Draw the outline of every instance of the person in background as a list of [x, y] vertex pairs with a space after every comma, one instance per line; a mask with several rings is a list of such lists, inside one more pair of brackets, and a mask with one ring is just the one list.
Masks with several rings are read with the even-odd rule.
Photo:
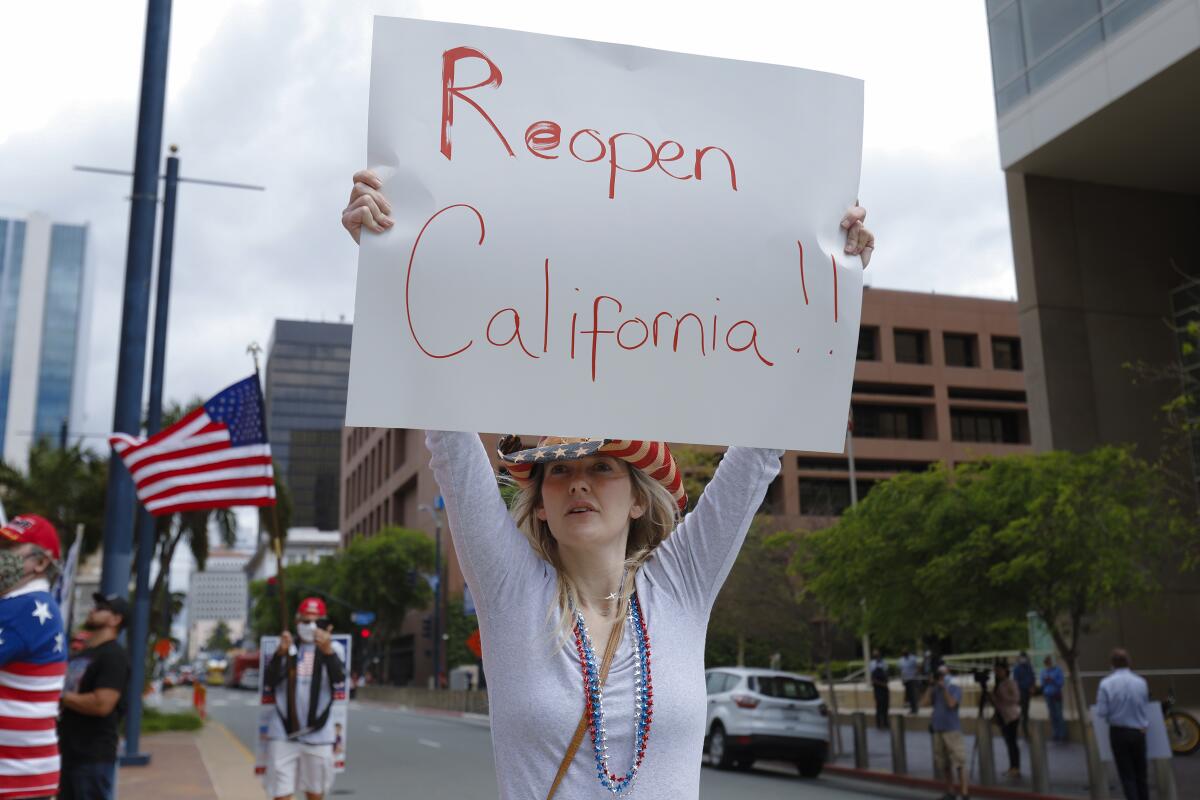
[[62, 752], [62, 776], [59, 800], [111, 800], [114, 796], [120, 721], [126, 706], [126, 693], [131, 673], [129, 656], [116, 639], [130, 617], [128, 602], [119, 596], [97, 593], [93, 595], [94, 604], [85, 622], [85, 628], [90, 631], [87, 648], [69, 660], [59, 723], [59, 734]]
[[1111, 749], [1126, 800], [1149, 800], [1147, 773], [1146, 732], [1149, 723], [1145, 708], [1149, 701], [1148, 685], [1144, 678], [1131, 671], [1128, 651], [1117, 647], [1111, 654], [1112, 672], [1101, 680], [1098, 688], [1096, 714], [1108, 724]]
[[1028, 737], [1028, 724], [1031, 695], [1036, 684], [1036, 677], [1029, 657], [1026, 651], [1022, 650], [1019, 655], [1011, 675], [1016, 682], [1020, 695], [1021, 726]]
[[298, 645], [289, 631], [282, 632], [278, 646], [265, 667], [264, 685], [274, 700], [277, 713], [271, 717], [268, 734], [267, 797], [283, 800], [292, 798], [297, 790], [309, 800], [321, 800], [333, 785], [335, 764], [334, 757], [339, 735], [331, 714], [334, 701], [346, 695], [346, 656], [343, 646], [332, 639], [332, 623], [328, 621], [325, 602], [319, 597], [308, 597], [301, 601], [295, 616]]
[[61, 553], [58, 532], [48, 520], [34, 515], [19, 515], [0, 528], [0, 692], [0, 772], [0, 800], [53, 797], [59, 789], [60, 759], [55, 723], [66, 670], [66, 657], [62, 616], [50, 591]]
[[1052, 656], [1047, 655], [1044, 660], [1044, 667], [1041, 674], [1041, 693], [1045, 700], [1052, 725], [1052, 737], [1054, 742], [1066, 742], [1068, 738], [1067, 730], [1062, 709], [1062, 691], [1065, 684], [1065, 677], [1062, 669], [1056, 665]]
[[879, 651], [875, 650], [868, 666], [868, 676], [873, 689], [876, 710], [875, 719], [877, 728], [887, 729], [890, 698], [890, 693], [888, 685], [888, 668]]
[[[932, 706], [931, 727], [933, 738], [934, 760], [936, 771], [945, 775], [946, 791], [941, 800], [969, 799], [967, 758], [959, 711], [963, 692], [953, 681], [948, 668], [943, 665], [938, 668], [922, 699], [922, 705]], [[955, 769], [958, 777], [957, 786], [961, 790], [956, 796]]]
[[905, 700], [909, 707], [911, 716], [917, 714], [920, 695], [919, 689], [920, 683], [918, 676], [918, 662], [915, 656], [906, 647], [899, 662], [900, 677], [904, 687]]
[[1011, 676], [1007, 664], [1000, 663], [995, 666], [996, 687], [992, 693], [992, 700], [1003, 735], [1009, 757], [1009, 768], [1006, 774], [1010, 777], [1020, 777], [1020, 752], [1017, 741], [1019, 723], [1021, 719], [1020, 692], [1018, 684]]

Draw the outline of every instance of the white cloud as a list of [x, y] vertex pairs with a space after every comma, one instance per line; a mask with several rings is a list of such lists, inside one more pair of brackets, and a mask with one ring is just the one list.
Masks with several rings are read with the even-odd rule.
[[[829, 70], [865, 79], [867, 104], [862, 198], [881, 244], [867, 279], [875, 286], [1006, 297], [1015, 295], [1002, 174], [999, 169], [983, 3], [948, 0], [910, 4], [863, 0], [854, 4], [752, 0], [722, 5], [674, 0], [590, 4], [448, 0], [432, 3], [374, 1], [207, 0], [203, 3], [175, 3], [164, 144], [178, 142], [185, 175], [266, 185], [264, 194], [184, 184], [179, 194], [166, 397], [180, 399], [211, 393], [251, 369], [243, 349], [253, 339], [265, 344], [275, 317], [335, 320], [353, 310], [355, 250], [337, 223], [352, 171], [364, 162], [371, 20], [374, 13], [490, 25]], [[128, 224], [128, 179], [71, 172], [73, 163], [128, 168], [133, 155], [145, 4], [77, 2], [3, 5], [0, 9], [0, 72], [10, 77], [0, 109], [0, 213], [38, 209], [58, 219], [90, 222], [92, 256], [98, 275], [89, 372], [88, 431], [103, 433], [110, 423]]]

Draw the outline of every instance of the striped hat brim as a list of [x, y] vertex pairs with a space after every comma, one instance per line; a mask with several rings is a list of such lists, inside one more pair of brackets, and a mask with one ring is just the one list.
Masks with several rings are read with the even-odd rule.
[[516, 483], [524, 488], [531, 480], [534, 468], [540, 464], [571, 460], [600, 455], [621, 459], [650, 476], [668, 490], [682, 514], [688, 501], [680, 470], [666, 443], [661, 441], [542, 437], [536, 447], [509, 453], [499, 452], [499, 457]]

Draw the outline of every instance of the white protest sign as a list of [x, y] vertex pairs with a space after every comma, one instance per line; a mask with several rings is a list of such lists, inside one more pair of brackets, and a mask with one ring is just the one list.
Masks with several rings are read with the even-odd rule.
[[488, 28], [389, 18], [375, 18], [367, 164], [381, 176], [397, 224], [383, 235], [363, 234], [359, 265], [347, 425], [504, 431], [842, 451], [857, 344], [862, 287], [860, 260], [843, 256], [842, 214], [856, 200], [861, 154], [863, 89], [860, 81], [820, 72]]
[[[1161, 703], [1148, 700], [1143, 707], [1149, 724], [1146, 733], [1147, 759], [1169, 759], [1173, 757], [1171, 749]], [[1091, 718], [1101, 760], [1107, 762], [1114, 762], [1110, 739], [1108, 722], [1097, 714], [1097, 706], [1093, 705], [1090, 709]]]

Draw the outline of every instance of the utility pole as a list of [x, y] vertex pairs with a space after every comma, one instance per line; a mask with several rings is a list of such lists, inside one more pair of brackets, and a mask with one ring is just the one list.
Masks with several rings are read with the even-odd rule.
[[[148, 0], [141, 87], [131, 204], [113, 427], [114, 432], [137, 434], [140, 428], [150, 284], [155, 222], [158, 159], [161, 150], [169, 40], [171, 0]], [[111, 453], [106, 497], [101, 592], [127, 597], [132, 554], [134, 487], [129, 473], [115, 453]]]
[[419, 508], [428, 512], [435, 521], [435, 571], [434, 602], [432, 630], [432, 646], [431, 651], [433, 667], [434, 689], [440, 689], [441, 659], [442, 649], [442, 607], [443, 583], [441, 565], [441, 537], [442, 521], [441, 512], [444, 508], [444, 500], [440, 494], [435, 498], [433, 508], [422, 504]]
[[[846, 450], [848, 458], [849, 488], [851, 508], [855, 508], [858, 503], [858, 497], [855, 462], [853, 447], [853, 422], [852, 418], [847, 422], [846, 441]], [[864, 660], [864, 671], [869, 682], [870, 678], [869, 671], [869, 663], [871, 655], [869, 634], [864, 627], [862, 638], [862, 645]], [[865, 618], [866, 605], [864, 598], [861, 602]]]
[[[191, 182], [235, 188], [262, 190], [262, 187], [179, 177], [178, 146], [173, 144], [166, 162], [158, 270], [156, 281], [156, 303], [147, 418], [147, 436], [153, 436], [161, 430], [165, 365], [165, 353], [172, 269], [177, 192], [179, 182]], [[145, 654], [149, 639], [150, 596], [149, 579], [152, 556], [155, 548], [155, 520], [148, 510], [139, 505], [137, 515], [137, 550], [135, 598], [129, 644], [131, 655], [131, 670], [128, 709], [126, 715], [126, 745], [122, 764], [137, 765], [148, 763], [149, 755], [139, 753], [140, 728], [142, 713], [141, 690], [145, 677]], [[125, 171], [93, 167], [76, 166], [75, 170], [108, 174], [129, 175]], [[169, 579], [164, 578], [164, 615], [170, 620], [170, 598]]]

